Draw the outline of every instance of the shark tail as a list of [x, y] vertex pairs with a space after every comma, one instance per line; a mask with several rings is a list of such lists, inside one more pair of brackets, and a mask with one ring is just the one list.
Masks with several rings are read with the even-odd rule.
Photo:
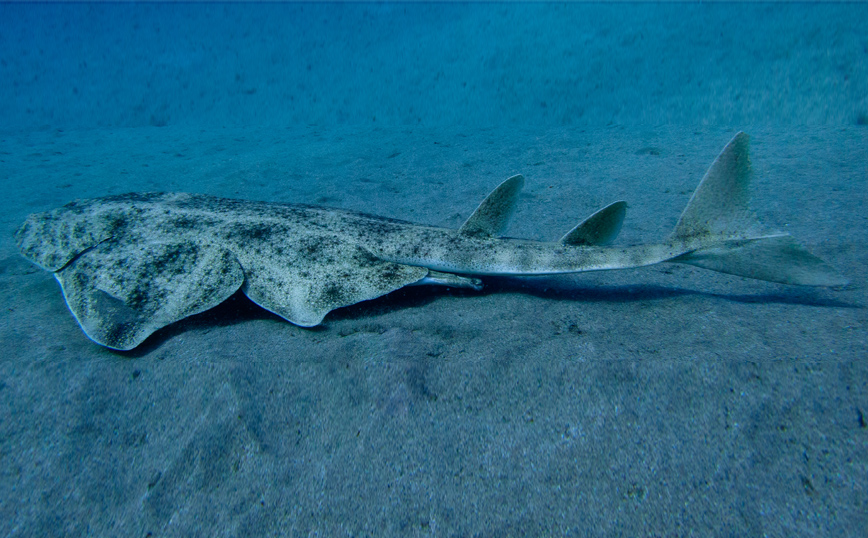
[[689, 201], [669, 239], [673, 242], [682, 242], [701, 246], [667, 261], [695, 266], [723, 273], [786, 284], [814, 286], [844, 286], [848, 281], [824, 261], [810, 253], [787, 234], [766, 231], [749, 207], [749, 187], [751, 172], [749, 157], [749, 137], [740, 131], [727, 145], [711, 166]]

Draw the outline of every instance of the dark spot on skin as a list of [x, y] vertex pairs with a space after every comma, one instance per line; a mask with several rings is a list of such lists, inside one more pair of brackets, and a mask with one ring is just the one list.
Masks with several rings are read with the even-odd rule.
[[151, 265], [156, 271], [161, 273], [168, 272], [174, 275], [178, 275], [184, 273], [187, 267], [185, 260], [191, 259], [196, 260], [199, 254], [199, 247], [194, 243], [186, 243], [166, 250], [151, 261]]
[[264, 241], [269, 239], [272, 234], [272, 228], [263, 224], [237, 224], [231, 227], [231, 236], [244, 241]]
[[87, 278], [83, 272], [76, 272], [73, 276], [73, 280], [76, 288], [84, 288], [88, 282]]
[[357, 262], [360, 265], [372, 265], [379, 262], [379, 259], [366, 250], [362, 249], [357, 249], [356, 253], [353, 256], [353, 260]]
[[323, 290], [321, 296], [327, 304], [338, 304], [344, 301], [345, 293], [343, 287], [335, 283], [329, 283]]
[[148, 293], [143, 289], [139, 288], [135, 288], [128, 296], [125, 302], [127, 305], [133, 308], [137, 308], [141, 306], [147, 302], [149, 297]]
[[385, 269], [381, 272], [380, 277], [388, 281], [393, 281], [397, 279], [399, 275], [397, 270], [397, 266], [394, 264], [388, 264]]
[[116, 345], [122, 343], [124, 339], [124, 336], [132, 331], [135, 325], [127, 322], [121, 322], [109, 326], [111, 327], [107, 332], [105, 341], [111, 344]]
[[86, 223], [80, 222], [75, 224], [72, 231], [70, 235], [72, 237], [82, 237], [86, 236], [87, 232], [87, 228]]
[[311, 257], [315, 256], [321, 251], [322, 247], [321, 243], [316, 240], [302, 240], [299, 245], [299, 251], [305, 255]]
[[182, 216], [173, 219], [168, 222], [168, 226], [181, 229], [191, 229], [196, 228], [199, 224], [197, 221], [186, 216]]
[[392, 221], [385, 219], [381, 220], [377, 218], [379, 220], [372, 220], [376, 217], [369, 217], [372, 218], [364, 223], [364, 230], [366, 234], [384, 236], [384, 238], [388, 238], [388, 236], [396, 232], [397, 230], [393, 223], [400, 223], [400, 221]]
[[126, 216], [122, 214], [115, 214], [108, 217], [108, 230], [109, 235], [115, 235], [119, 233], [122, 229], [126, 227], [128, 220]]

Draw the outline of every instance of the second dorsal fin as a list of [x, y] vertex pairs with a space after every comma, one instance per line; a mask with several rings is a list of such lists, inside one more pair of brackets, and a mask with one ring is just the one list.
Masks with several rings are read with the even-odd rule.
[[599, 210], [571, 230], [561, 238], [560, 242], [567, 245], [582, 246], [605, 245], [612, 242], [619, 234], [626, 211], [627, 203], [623, 201], [617, 201]]
[[459, 233], [470, 235], [487, 236], [497, 235], [505, 229], [509, 219], [514, 212], [519, 193], [525, 183], [522, 175], [515, 175], [504, 181], [497, 187], [482, 201], [478, 207], [459, 229]]

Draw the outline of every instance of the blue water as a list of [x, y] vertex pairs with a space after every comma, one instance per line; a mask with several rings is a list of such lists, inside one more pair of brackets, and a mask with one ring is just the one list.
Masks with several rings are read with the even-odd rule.
[[[868, 258], [868, 5], [860, 3], [121, 3], [0, 3], [0, 483], [0, 536], [491, 536], [863, 536], [868, 524], [868, 319], [865, 314]], [[552, 241], [603, 205], [622, 198], [630, 203], [621, 243], [652, 241], [668, 234], [715, 154], [741, 129], [752, 134], [754, 208], [762, 221], [790, 233], [854, 282], [840, 291], [786, 287], [677, 266], [539, 279], [491, 278], [482, 292], [415, 288], [332, 312], [318, 329], [299, 329], [236, 296], [215, 309], [168, 326], [131, 353], [113, 353], [86, 339], [52, 277], [20, 257], [13, 235], [27, 215], [81, 199], [133, 191], [188, 191], [235, 198], [329, 205], [457, 229], [491, 188], [517, 172], [528, 179], [508, 235]]]
[[443, 125], [498, 125], [701, 124], [852, 124], [866, 113], [865, 24], [868, 8], [858, 5], [676, 3], [671, 5], [390, 3], [310, 4], [118, 4], [19, 4], [2, 6], [0, 114], [3, 130], [181, 125], [197, 126], [314, 124]]

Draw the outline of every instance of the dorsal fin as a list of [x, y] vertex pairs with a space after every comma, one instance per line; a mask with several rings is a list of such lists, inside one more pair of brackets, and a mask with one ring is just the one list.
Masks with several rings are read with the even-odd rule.
[[605, 245], [611, 243], [619, 233], [626, 213], [627, 203], [623, 201], [617, 201], [597, 211], [562, 237], [560, 241], [563, 245], [584, 246]]
[[489, 194], [459, 229], [459, 233], [470, 235], [491, 236], [498, 234], [505, 229], [509, 219], [514, 212], [519, 193], [525, 183], [522, 175], [515, 175], [504, 181]]

